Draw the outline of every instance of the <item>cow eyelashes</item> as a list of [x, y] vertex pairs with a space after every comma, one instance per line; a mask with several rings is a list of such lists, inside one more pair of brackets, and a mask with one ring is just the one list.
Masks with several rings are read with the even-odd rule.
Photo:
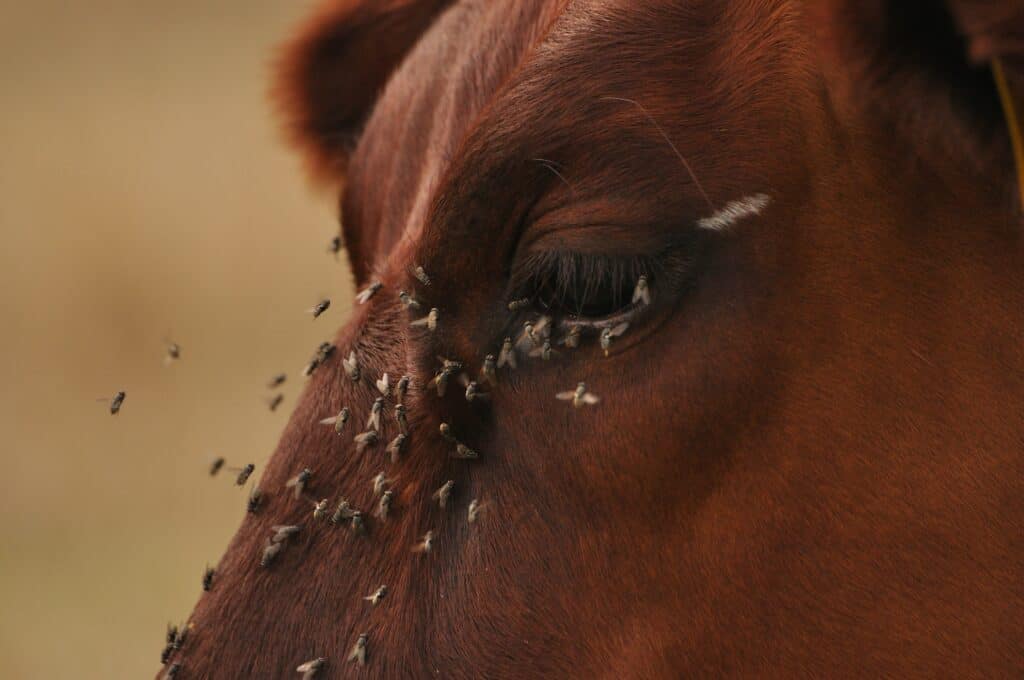
[[512, 275], [510, 300], [532, 300], [537, 308], [548, 314], [598, 320], [615, 314], [632, 304], [637, 281], [644, 275], [650, 282], [656, 269], [655, 259], [643, 256], [621, 256], [586, 254], [569, 251], [547, 251], [528, 255], [517, 265]]

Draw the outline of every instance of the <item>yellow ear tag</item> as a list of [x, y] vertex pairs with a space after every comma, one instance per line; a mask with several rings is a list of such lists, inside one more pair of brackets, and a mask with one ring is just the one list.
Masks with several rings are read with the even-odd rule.
[[1024, 141], [1022, 137], [1020, 123], [1012, 94], [1001, 62], [999, 58], [992, 58], [991, 65], [993, 73], [1010, 136], [1015, 163], [1018, 187], [1018, 199], [1024, 209]]

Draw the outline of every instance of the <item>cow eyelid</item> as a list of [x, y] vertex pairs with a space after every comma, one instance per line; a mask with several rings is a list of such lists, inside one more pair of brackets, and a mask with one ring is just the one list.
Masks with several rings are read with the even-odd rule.
[[527, 255], [513, 271], [509, 300], [531, 299], [540, 311], [573, 319], [579, 323], [600, 322], [632, 313], [634, 289], [638, 280], [643, 277], [650, 281], [658, 268], [656, 259], [646, 256], [631, 256], [587, 254], [570, 251], [547, 251]]

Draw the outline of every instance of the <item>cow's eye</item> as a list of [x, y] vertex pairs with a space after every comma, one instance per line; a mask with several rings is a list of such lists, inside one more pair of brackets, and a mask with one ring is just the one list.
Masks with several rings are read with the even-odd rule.
[[648, 258], [585, 254], [568, 251], [551, 251], [528, 255], [512, 275], [513, 299], [530, 299], [538, 309], [554, 316], [597, 321], [624, 313], [635, 305], [634, 298], [638, 283], [643, 276], [646, 285], [651, 286], [653, 264]]

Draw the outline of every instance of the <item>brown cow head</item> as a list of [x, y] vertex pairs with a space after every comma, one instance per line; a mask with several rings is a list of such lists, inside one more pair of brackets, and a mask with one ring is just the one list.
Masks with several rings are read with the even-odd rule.
[[[382, 284], [337, 335], [337, 351], [319, 366], [262, 479], [263, 503], [243, 524], [194, 614], [189, 640], [173, 657], [184, 677], [290, 677], [304, 661], [324, 656], [323, 678], [356, 673], [362, 633], [368, 677], [631, 677], [824, 675], [845, 667], [869, 675], [999, 674], [1021, 664], [1021, 523], [1024, 272], [1008, 135], [988, 68], [971, 60], [1013, 19], [983, 20], [984, 3], [760, 0], [524, 1], [337, 0], [315, 18], [289, 50], [280, 90], [294, 132], [318, 177], [344, 186], [340, 216], [359, 287]], [[378, 441], [363, 436], [383, 373], [413, 380], [404, 399], [409, 438], [394, 456], [386, 449], [400, 433], [394, 390], [384, 397]], [[343, 498], [363, 514], [364, 533], [327, 519]], [[498, 356], [511, 337], [518, 366], [481, 374], [486, 355]], [[601, 401], [576, 407], [563, 397], [581, 382]], [[352, 413], [340, 435], [317, 422], [344, 407]], [[302, 525], [298, 535], [273, 548], [274, 525]], [[439, 357], [461, 362], [438, 395]], [[313, 472], [301, 497], [285, 482], [307, 467]], [[375, 516], [383, 488], [391, 490], [388, 518]], [[467, 399], [462, 372], [487, 398]], [[311, 515], [321, 498], [329, 499], [327, 517]], [[642, 275], [651, 300], [633, 298]], [[378, 604], [365, 600], [383, 584], [388, 593]], [[410, 293], [421, 308], [409, 309], [398, 292]], [[443, 508], [438, 490], [454, 481]]]

